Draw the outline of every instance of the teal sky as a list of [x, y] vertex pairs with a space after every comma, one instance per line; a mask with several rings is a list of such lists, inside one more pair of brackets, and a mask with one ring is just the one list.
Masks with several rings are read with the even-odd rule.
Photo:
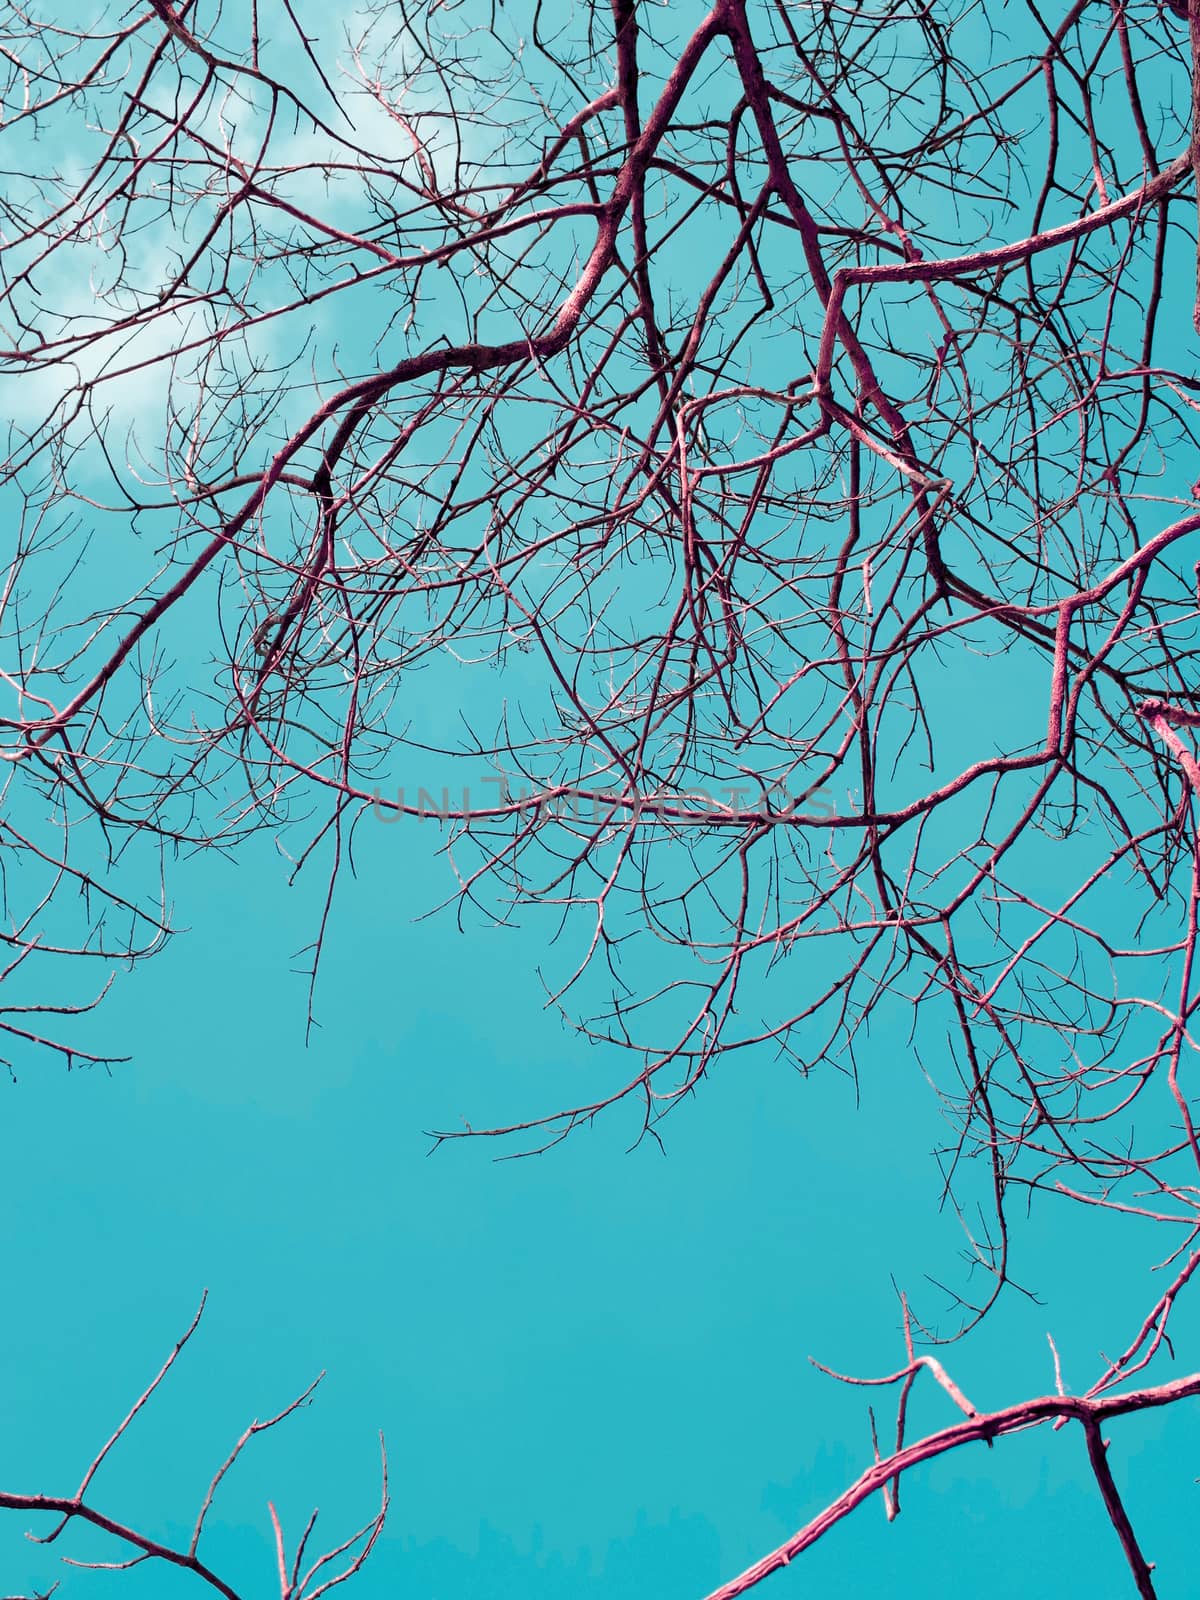
[[[966, 1244], [929, 1153], [948, 1136], [922, 1066], [946, 1063], [941, 1022], [919, 1024], [899, 989], [875, 1013], [861, 1085], [831, 1063], [804, 1079], [768, 1050], [731, 1054], [659, 1127], [666, 1149], [641, 1141], [638, 1106], [622, 1105], [537, 1159], [495, 1160], [502, 1147], [465, 1139], [433, 1149], [428, 1130], [509, 1122], [593, 1097], [623, 1070], [545, 1008], [545, 982], [571, 969], [574, 945], [549, 950], [553, 913], [521, 908], [506, 926], [426, 912], [454, 890], [434, 821], [384, 826], [367, 814], [355, 829], [356, 876], [341, 876], [307, 1041], [305, 955], [321, 916], [322, 862], [288, 886], [289, 864], [271, 837], [172, 864], [168, 892], [181, 933], [156, 958], [119, 979], [79, 1039], [133, 1059], [107, 1072], [24, 1058], [1, 1087], [0, 1166], [10, 1197], [0, 1344], [0, 1485], [67, 1494], [209, 1294], [201, 1329], [95, 1481], [94, 1502], [149, 1532], [184, 1541], [211, 1477], [249, 1421], [277, 1411], [325, 1370], [313, 1403], [252, 1445], [218, 1495], [201, 1553], [250, 1600], [277, 1593], [267, 1502], [277, 1505], [290, 1544], [319, 1505], [315, 1550], [340, 1542], [378, 1503], [378, 1430], [388, 1441], [392, 1507], [385, 1535], [351, 1592], [362, 1600], [698, 1600], [784, 1539], [839, 1494], [871, 1460], [868, 1401], [891, 1437], [895, 1393], [842, 1387], [808, 1361], [870, 1377], [904, 1364], [896, 1285], [927, 1323], [952, 1330]], [[758, 1592], [772, 1600], [943, 1595], [1105, 1600], [1131, 1587], [1075, 1428], [970, 1447], [909, 1475], [895, 1525], [872, 1502]], [[1052, 1333], [1069, 1388], [1085, 1390], [1132, 1335], [1155, 1292], [1163, 1242], [1130, 1220], [1041, 1197], [1031, 1220], [1012, 1203], [1015, 1281], [984, 1326], [940, 1355], [967, 1396], [987, 1410], [1053, 1390]], [[1112, 1468], [1166, 1598], [1194, 1584], [1195, 1401], [1113, 1425]], [[1019, 695], [1046, 696], [1043, 661], [952, 659], [930, 701], [946, 722], [939, 773], [1025, 735]], [[83, 1528], [41, 1550], [11, 1513], [0, 1519], [0, 1591], [155, 1600], [200, 1593], [196, 1580], [156, 1567], [116, 1576], [61, 1567], [58, 1558], [117, 1560], [117, 1547]], [[454, 728], [463, 709], [489, 734], [509, 696], [544, 684], [525, 655], [508, 652], [502, 674], [440, 665], [404, 680], [414, 740]], [[381, 791], [481, 787], [489, 764], [398, 751], [378, 766]], [[832, 959], [822, 946], [753, 975], [745, 1009], [777, 1018]], [[119, 520], [95, 515], [93, 570], [120, 592], [147, 549]], [[209, 666], [212, 588], [188, 603], [169, 651], [183, 676]], [[1076, 868], [1076, 851], [1039, 834], [1023, 851], [1023, 870], [1050, 898]], [[718, 237], [702, 218], [671, 258], [686, 289], [699, 268]], [[909, 1437], [955, 1418], [933, 1383], [916, 1388]], [[1199, 1314], [1184, 1301], [1172, 1315], [1176, 1376], [1191, 1365]], [[678, 957], [636, 955], [638, 983], [678, 976]], [[375, 360], [367, 321], [339, 336], [347, 361]], [[635, 616], [658, 570], [613, 585]], [[758, 366], [779, 382], [793, 347], [779, 339]], [[1095, 897], [1119, 920], [1121, 884]], [[728, 94], [718, 72], [693, 98]], [[126, 862], [144, 892], [147, 857]]]
[[[936, 1214], [935, 1111], [902, 1047], [873, 1074], [857, 1110], [850, 1082], [738, 1057], [667, 1121], [665, 1157], [648, 1143], [626, 1154], [633, 1123], [618, 1113], [538, 1160], [496, 1162], [471, 1141], [430, 1154], [423, 1132], [493, 1104], [541, 1110], [589, 1058], [538, 1005], [531, 939], [521, 931], [456, 934], [448, 918], [414, 925], [411, 914], [439, 885], [420, 829], [364, 829], [364, 869], [342, 898], [312, 1046], [302, 1045], [302, 981], [289, 970], [315, 908], [311, 889], [285, 890], [280, 859], [264, 848], [233, 865], [192, 861], [176, 877], [192, 931], [118, 986], [102, 1025], [137, 1044], [137, 1060], [111, 1076], [30, 1068], [5, 1093], [3, 1171], [24, 1222], [7, 1237], [7, 1313], [1, 1325], [6, 1482], [66, 1493], [183, 1330], [206, 1286], [211, 1300], [199, 1333], [95, 1484], [98, 1502], [162, 1533], [180, 1533], [238, 1433], [328, 1370], [313, 1405], [255, 1444], [221, 1492], [210, 1525], [208, 1558], [252, 1596], [273, 1592], [268, 1497], [293, 1538], [315, 1504], [329, 1542], [369, 1515], [377, 1493], [377, 1427], [387, 1433], [394, 1503], [386, 1536], [357, 1584], [362, 1597], [701, 1596], [801, 1525], [870, 1461], [866, 1399], [812, 1370], [808, 1355], [852, 1373], [883, 1373], [903, 1360], [891, 1273], [932, 1320], [947, 1302], [920, 1272], [957, 1273], [955, 1224]], [[1122, 1593], [1123, 1572], [1076, 1433], [1043, 1431], [955, 1455], [912, 1475], [895, 1525], [872, 1503], [763, 1591], [780, 1596], [958, 1593], [1079, 1597]], [[1054, 1332], [1069, 1385], [1084, 1388], [1130, 1327], [1129, 1281], [1145, 1257], [1137, 1229], [1065, 1209], [1019, 1231], [1018, 1278], [1040, 1291], [1040, 1306], [1010, 1294], [987, 1325], [945, 1360], [975, 1404], [994, 1407], [1053, 1387], [1046, 1330]], [[1167, 1594], [1187, 1592], [1192, 1403], [1114, 1426], [1114, 1469]], [[67, 1571], [64, 1594], [183, 1595], [194, 1581], [157, 1570], [112, 1578]], [[59, 1575], [9, 1518], [0, 1526], [5, 1582], [17, 1592]], [[937, 1390], [915, 1406], [915, 1427], [951, 1420]], [[111, 1560], [102, 1536], [78, 1533], [69, 1553]], [[1184, 1304], [1175, 1337], [1184, 1349], [1196, 1330]]]

